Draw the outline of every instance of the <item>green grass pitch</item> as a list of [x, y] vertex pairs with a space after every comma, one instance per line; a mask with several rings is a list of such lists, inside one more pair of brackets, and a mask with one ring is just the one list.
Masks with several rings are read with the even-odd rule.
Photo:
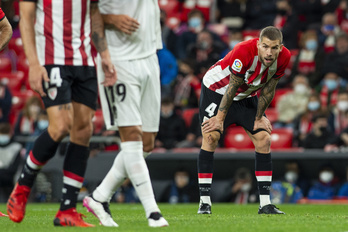
[[[59, 204], [28, 204], [27, 209], [26, 216], [22, 222], [18, 224], [11, 221], [5, 217], [0, 217], [0, 232], [49, 232], [72, 231], [135, 231], [139, 232], [148, 231], [167, 231], [202, 232], [209, 231], [218, 232], [233, 231], [244, 232], [251, 231], [260, 232], [264, 231], [297, 232], [348, 232], [348, 205], [279, 205], [280, 210], [284, 211], [286, 215], [257, 215], [258, 205], [253, 204], [249, 205], [240, 205], [217, 203], [213, 204], [212, 209], [213, 215], [197, 215], [198, 204], [179, 204], [175, 205], [163, 204], [159, 204], [160, 209], [171, 226], [163, 228], [148, 228], [145, 216], [142, 206], [139, 204], [120, 204], [112, 203], [110, 207], [114, 219], [119, 224], [119, 228], [110, 228], [99, 226], [98, 221], [91, 213], [87, 213], [85, 208], [78, 204], [78, 211], [86, 215], [85, 220], [90, 223], [95, 224], [96, 228], [77, 228], [53, 227], [53, 221], [54, 217], [59, 207]], [[0, 211], [6, 213], [6, 204], [0, 204]]]

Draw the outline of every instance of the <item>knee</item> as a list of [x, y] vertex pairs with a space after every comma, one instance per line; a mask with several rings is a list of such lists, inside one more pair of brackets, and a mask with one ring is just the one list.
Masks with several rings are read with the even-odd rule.
[[143, 146], [143, 151], [146, 152], [152, 152], [152, 151], [154, 148], [154, 143], [144, 143]]
[[216, 133], [212, 133], [206, 134], [203, 135], [203, 140], [205, 141], [205, 145], [206, 143], [211, 149], [215, 149], [217, 147], [220, 137], [220, 135], [217, 131]]
[[72, 126], [72, 125], [70, 122], [66, 122], [68, 123], [65, 123], [49, 125], [48, 129], [50, 134], [50, 135], [54, 141], [60, 141], [70, 133]]
[[89, 141], [89, 140], [93, 133], [93, 125], [92, 121], [88, 121], [88, 122], [73, 127], [73, 133], [72, 133], [76, 139], [83, 141]]
[[270, 152], [271, 140], [271, 135], [267, 133], [265, 133], [265, 135], [257, 141], [256, 140], [255, 147], [256, 151], [259, 152], [264, 153], [268, 153]]

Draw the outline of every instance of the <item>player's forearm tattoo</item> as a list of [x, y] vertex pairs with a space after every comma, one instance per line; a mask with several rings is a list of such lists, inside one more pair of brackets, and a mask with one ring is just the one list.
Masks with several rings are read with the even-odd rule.
[[97, 3], [91, 3], [91, 8], [90, 6], [91, 14], [91, 23], [92, 33], [91, 37], [94, 44], [96, 48], [99, 53], [105, 51], [107, 48], [107, 43], [105, 38], [104, 29], [104, 25], [103, 20], [100, 14]]
[[219, 106], [219, 111], [221, 111], [226, 114], [233, 101], [233, 99], [238, 89], [244, 82], [244, 80], [232, 74], [231, 74], [229, 82], [229, 84], [225, 93], [223, 96], [223, 97]]
[[262, 89], [261, 92], [258, 102], [258, 106], [256, 115], [256, 119], [261, 119], [264, 114], [265, 111], [271, 102], [273, 98], [275, 93], [275, 89], [278, 82], [279, 81], [272, 78]]

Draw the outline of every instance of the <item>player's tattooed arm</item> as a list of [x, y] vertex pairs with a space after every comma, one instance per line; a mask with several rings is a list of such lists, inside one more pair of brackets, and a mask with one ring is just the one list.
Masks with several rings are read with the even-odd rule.
[[229, 84], [225, 93], [226, 94], [224, 94], [219, 106], [219, 110], [222, 114], [223, 112], [223, 119], [224, 119], [233, 101], [233, 99], [238, 89], [244, 82], [243, 78], [238, 77], [232, 74], [230, 76]]
[[261, 119], [264, 114], [265, 111], [271, 102], [275, 94], [276, 85], [277, 85], [279, 79], [275, 79], [273, 78], [269, 81], [268, 81], [262, 89], [261, 92], [258, 102], [258, 107], [256, 115], [256, 120], [257, 120]]
[[94, 44], [98, 52], [101, 53], [107, 49], [107, 44], [105, 36], [104, 27], [104, 23], [98, 7], [98, 3], [91, 2], [90, 6], [91, 18], [91, 23], [92, 33], [91, 37]]

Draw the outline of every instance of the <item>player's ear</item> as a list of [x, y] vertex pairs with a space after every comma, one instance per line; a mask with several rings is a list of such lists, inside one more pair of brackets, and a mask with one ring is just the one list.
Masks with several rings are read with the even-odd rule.
[[283, 45], [282, 43], [280, 46], [280, 52], [281, 52], [284, 46]]

